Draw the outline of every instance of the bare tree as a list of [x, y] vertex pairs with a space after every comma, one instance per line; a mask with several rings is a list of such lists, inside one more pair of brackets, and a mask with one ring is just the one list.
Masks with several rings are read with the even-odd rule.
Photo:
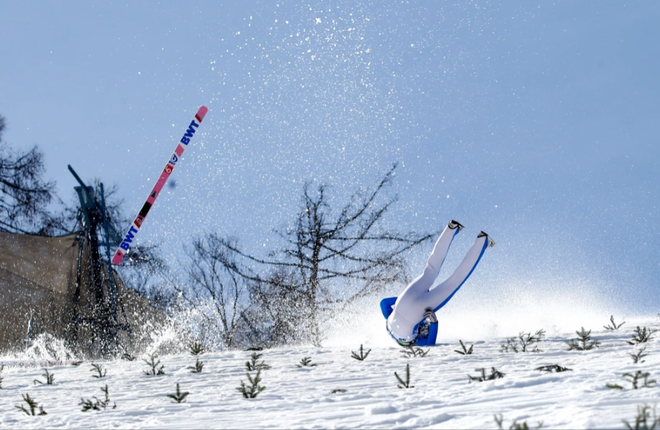
[[245, 279], [237, 275], [236, 271], [226, 269], [233, 265], [231, 253], [221, 244], [221, 240], [215, 235], [211, 233], [201, 238], [194, 239], [192, 249], [188, 253], [190, 260], [190, 265], [187, 270], [190, 281], [190, 288], [184, 289], [177, 287], [181, 299], [195, 311], [190, 323], [197, 326], [198, 331], [204, 334], [207, 343], [215, 343], [219, 340], [220, 345], [227, 348], [234, 348], [241, 345], [245, 336], [239, 330], [242, 325], [241, 317], [246, 301], [247, 287], [245, 283]]
[[13, 232], [32, 233], [44, 235], [52, 234], [62, 228], [63, 221], [61, 217], [51, 213], [48, 209], [55, 196], [54, 193], [55, 183], [43, 180], [44, 170], [43, 154], [36, 146], [24, 152], [12, 150], [2, 140], [2, 134], [5, 128], [5, 120], [0, 115], [0, 230]]
[[[404, 255], [413, 248], [431, 239], [434, 235], [427, 233], [402, 233], [387, 231], [382, 225], [385, 214], [398, 199], [381, 195], [393, 181], [396, 163], [384, 176], [373, 190], [357, 190], [338, 213], [333, 212], [329, 202], [328, 185], [320, 185], [314, 193], [310, 192], [310, 183], [304, 186], [300, 210], [292, 227], [278, 233], [285, 244], [267, 258], [260, 258], [243, 252], [233, 242], [220, 239], [217, 244], [244, 260], [244, 265], [224, 264], [227, 270], [250, 282], [250, 297], [262, 316], [271, 314], [271, 329], [275, 334], [289, 329], [289, 335], [301, 341], [321, 342], [320, 321], [331, 312], [379, 290], [390, 284], [407, 281]], [[255, 265], [267, 270], [265, 276], [258, 275], [250, 267]], [[277, 335], [278, 341], [286, 341], [287, 336]]]

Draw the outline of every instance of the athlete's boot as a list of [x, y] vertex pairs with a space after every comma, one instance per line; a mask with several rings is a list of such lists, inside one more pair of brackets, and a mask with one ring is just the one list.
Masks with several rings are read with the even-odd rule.
[[451, 220], [448, 224], [448, 228], [449, 228], [453, 230], [457, 228], [459, 229], [459, 233], [463, 228], [464, 230], [464, 226], [458, 222], [454, 220]]
[[495, 246], [495, 242], [491, 239], [489, 235], [483, 231], [482, 230], [478, 236], [478, 238], [486, 236], [487, 237], [488, 245], [486, 245], [490, 248]]

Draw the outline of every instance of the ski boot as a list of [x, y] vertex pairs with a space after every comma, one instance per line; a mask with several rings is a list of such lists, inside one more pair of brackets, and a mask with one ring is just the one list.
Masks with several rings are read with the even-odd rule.
[[487, 238], [488, 243], [487, 247], [493, 247], [495, 246], [495, 242], [491, 239], [489, 235], [483, 231], [481, 231], [479, 235], [476, 237], [480, 238], [486, 236]]
[[459, 232], [464, 229], [464, 226], [458, 222], [454, 220], [451, 220], [448, 224], [448, 228], [453, 230], [457, 228], [459, 229]]

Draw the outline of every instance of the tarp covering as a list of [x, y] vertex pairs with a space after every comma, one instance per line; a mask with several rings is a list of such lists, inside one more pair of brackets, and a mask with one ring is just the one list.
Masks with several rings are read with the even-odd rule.
[[[23, 350], [26, 346], [29, 324], [32, 317], [32, 337], [46, 333], [66, 341], [85, 355], [96, 355], [108, 350], [102, 344], [111, 336], [115, 345], [120, 343], [123, 348], [141, 342], [146, 335], [145, 328], [151, 329], [164, 321], [164, 316], [153, 308], [147, 300], [136, 292], [125, 288], [116, 272], [108, 270], [108, 266], [101, 260], [94, 258], [90, 245], [79, 233], [58, 237], [48, 237], [0, 232], [0, 328], [0, 351]], [[113, 279], [112, 288], [109, 282], [111, 272]], [[117, 317], [116, 325], [113, 314], [115, 309]]]
[[78, 252], [78, 242], [76, 234], [60, 237], [48, 237], [25, 235], [0, 232], [0, 309], [0, 349], [13, 349], [25, 344], [31, 312], [33, 316], [33, 327], [59, 337], [63, 337], [73, 310], [73, 297], [75, 293]]

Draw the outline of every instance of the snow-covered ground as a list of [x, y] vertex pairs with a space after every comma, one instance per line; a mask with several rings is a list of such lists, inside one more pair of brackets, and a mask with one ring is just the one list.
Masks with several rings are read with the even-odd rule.
[[[592, 337], [602, 342], [600, 348], [589, 351], [567, 351], [566, 340], [576, 338], [575, 333], [550, 334], [540, 345], [542, 352], [506, 353], [499, 351], [506, 338], [494, 338], [474, 342], [473, 355], [457, 355], [458, 343], [440, 345], [432, 348], [426, 357], [405, 358], [396, 345], [364, 345], [372, 350], [364, 362], [350, 357], [361, 345], [318, 348], [308, 347], [264, 350], [262, 358], [272, 368], [262, 371], [264, 390], [256, 399], [245, 399], [237, 390], [241, 380], [247, 382], [245, 364], [253, 352], [241, 351], [205, 353], [201, 357], [205, 364], [202, 373], [194, 374], [186, 367], [195, 365], [195, 356], [184, 354], [161, 357], [165, 376], [145, 376], [147, 366], [143, 360], [98, 362], [108, 370], [104, 379], [94, 379], [90, 361], [77, 365], [57, 365], [47, 368], [55, 376], [54, 385], [34, 385], [33, 380], [44, 380], [42, 367], [5, 366], [0, 394], [0, 428], [97, 428], [101, 427], [188, 428], [249, 428], [272, 427], [315, 428], [498, 428], [493, 415], [503, 414], [505, 429], [515, 420], [533, 427], [542, 421], [544, 428], [625, 428], [622, 419], [634, 424], [638, 405], [660, 403], [660, 385], [636, 389], [623, 377], [623, 373], [650, 372], [650, 379], [660, 379], [660, 332], [644, 345], [648, 354], [643, 363], [635, 364], [629, 354], [640, 349], [627, 343], [637, 325], [660, 330], [660, 320], [656, 317], [629, 319], [618, 331], [603, 330], [602, 326], [593, 327]], [[81, 412], [80, 398], [104, 397], [100, 389], [107, 384], [115, 409]], [[48, 412], [46, 416], [28, 416], [17, 408], [26, 392]], [[469, 383], [468, 375], [478, 375], [477, 368], [485, 368], [489, 375], [493, 367], [506, 375], [501, 379]], [[398, 389], [394, 371], [405, 378], [406, 363], [410, 365], [412, 389]], [[185, 403], [175, 404], [166, 395], [174, 392], [177, 384], [189, 394]], [[537, 367], [553, 364], [567, 367], [573, 370], [557, 373], [537, 371]], [[315, 367], [297, 368], [303, 357], [310, 357]], [[607, 389], [606, 383], [622, 385], [624, 390]], [[0, 359], [10, 365], [10, 358]], [[347, 391], [332, 394], [339, 388]]]

